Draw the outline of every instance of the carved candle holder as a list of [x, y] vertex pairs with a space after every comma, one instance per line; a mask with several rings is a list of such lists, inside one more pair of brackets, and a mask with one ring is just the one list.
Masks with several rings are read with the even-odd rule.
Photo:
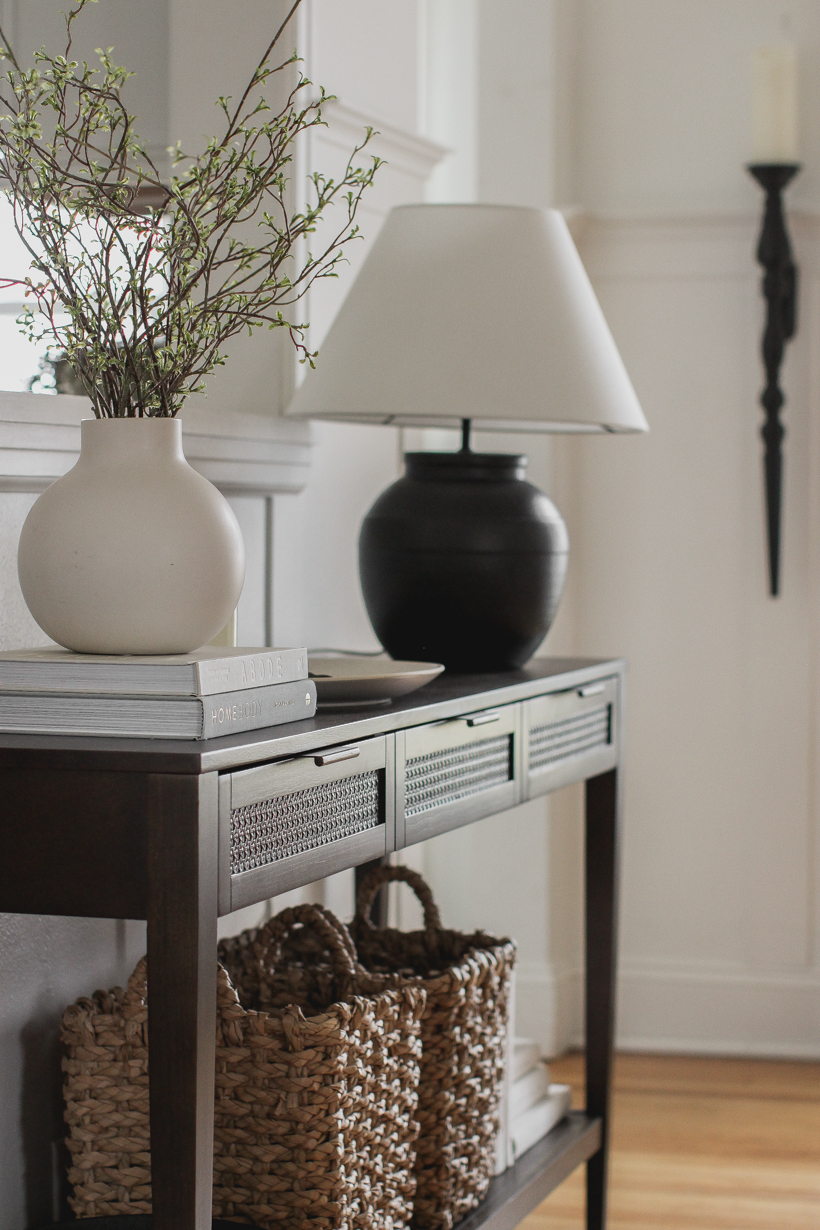
[[777, 597], [779, 589], [783, 455], [781, 446], [786, 432], [779, 415], [786, 400], [778, 382], [786, 344], [795, 335], [797, 319], [797, 268], [794, 262], [783, 210], [782, 192], [800, 169], [800, 164], [792, 163], [752, 164], [746, 168], [766, 193], [763, 221], [757, 252], [757, 260], [764, 270], [762, 289], [767, 305], [767, 313], [761, 348], [767, 382], [760, 398], [766, 417], [760, 432], [765, 446], [764, 460], [770, 593]]

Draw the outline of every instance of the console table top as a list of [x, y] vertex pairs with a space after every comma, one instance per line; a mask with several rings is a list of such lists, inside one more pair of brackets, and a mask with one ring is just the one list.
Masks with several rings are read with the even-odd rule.
[[624, 659], [555, 658], [535, 658], [520, 671], [465, 675], [443, 674], [420, 690], [385, 707], [318, 712], [315, 718], [204, 741], [165, 739], [137, 739], [19, 734], [0, 734], [0, 769], [39, 768], [199, 774], [230, 769], [263, 760], [297, 755], [310, 750], [464, 715], [465, 703], [476, 709], [514, 703], [550, 692], [566, 690], [608, 676], [624, 674]]

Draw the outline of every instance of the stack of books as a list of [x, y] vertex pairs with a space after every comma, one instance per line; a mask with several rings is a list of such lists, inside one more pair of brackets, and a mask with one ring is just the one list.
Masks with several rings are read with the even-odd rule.
[[539, 1045], [530, 1039], [517, 1038], [514, 1045], [509, 1092], [508, 1132], [509, 1142], [509, 1160], [511, 1164], [545, 1135], [567, 1114], [571, 1103], [571, 1086], [551, 1083], [549, 1068], [541, 1055]]
[[551, 1083], [549, 1068], [542, 1056], [538, 1044], [530, 1039], [516, 1037], [509, 1049], [505, 1103], [502, 1115], [502, 1133], [498, 1143], [496, 1174], [512, 1164], [564, 1118], [571, 1106], [571, 1086]]
[[206, 739], [314, 717], [316, 709], [316, 686], [308, 676], [307, 649], [233, 648], [207, 646], [187, 654], [159, 656], [103, 656], [79, 654], [58, 648], [0, 652], [0, 732], [149, 738]]

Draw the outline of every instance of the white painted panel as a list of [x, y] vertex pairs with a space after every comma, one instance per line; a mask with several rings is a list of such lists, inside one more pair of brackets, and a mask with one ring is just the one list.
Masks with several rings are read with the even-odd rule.
[[[806, 316], [786, 362], [784, 546], [781, 598], [767, 594], [761, 459], [758, 274], [739, 240], [750, 228], [723, 224], [710, 234], [688, 222], [659, 225], [635, 223], [628, 241], [621, 224], [599, 221], [589, 232], [592, 277], [651, 424], [645, 439], [573, 441], [581, 478], [569, 530], [581, 559], [578, 636], [584, 653], [609, 653], [615, 645], [629, 659], [622, 927], [621, 1036], [628, 1046], [804, 1055], [820, 1053], [814, 876], [817, 821], [812, 762], [817, 660], [816, 531], [809, 531], [817, 484], [817, 460], [810, 431], [810, 347], [817, 344], [814, 318]], [[817, 260], [812, 229], [798, 222], [795, 231], [799, 259], [812, 270]]]
[[304, 495], [296, 498], [304, 501], [306, 554], [304, 562], [304, 625], [308, 648], [320, 647], [367, 650], [379, 647], [366, 615], [358, 577], [358, 534], [363, 517], [383, 488], [399, 474], [398, 429], [391, 428], [325, 423], [314, 424], [316, 446], [310, 476]]
[[245, 546], [246, 558], [245, 582], [238, 606], [237, 644], [247, 646], [262, 646], [266, 644], [266, 585], [268, 574], [267, 561], [266, 514], [267, 500], [263, 497], [234, 497], [229, 500], [239, 522]]
[[419, 31], [416, 0], [356, 0], [352, 3], [347, 0], [309, 0], [313, 18], [310, 75], [314, 82], [339, 97], [343, 103], [365, 109], [378, 119], [413, 133], [416, 128], [418, 109], [418, 79], [417, 56]]
[[17, 573], [17, 547], [21, 529], [35, 497], [24, 494], [0, 494], [0, 649], [11, 649], [48, 645], [53, 643], [34, 621], [27, 608], [20, 588]]
[[2, 990], [2, 1014], [0, 1078], [0, 1230], [18, 1230], [69, 1218], [62, 1153], [57, 1143], [59, 1164], [54, 1163], [55, 1144], [64, 1138], [59, 1033], [62, 1011], [79, 996], [90, 996], [95, 989], [124, 984], [145, 949], [145, 923], [0, 914], [0, 986]]
[[617, 214], [735, 212], [757, 207], [761, 193], [743, 169], [751, 154], [751, 58], [755, 47], [792, 38], [798, 46], [801, 118], [800, 141], [805, 169], [790, 195], [795, 202], [816, 208], [820, 202], [820, 128], [814, 119], [820, 112], [820, 7], [813, 0], [599, 0], [582, 0], [580, 107], [581, 199], [594, 212]]

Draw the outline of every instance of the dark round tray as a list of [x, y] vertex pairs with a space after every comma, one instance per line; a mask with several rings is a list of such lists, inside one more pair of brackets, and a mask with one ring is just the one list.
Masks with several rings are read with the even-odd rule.
[[[136, 1214], [99, 1217], [100, 1218], [84, 1218], [51, 1225], [48, 1230], [151, 1230], [153, 1217], [149, 1214]], [[260, 1229], [248, 1223], [239, 1223], [215, 1218], [212, 1224], [213, 1230], [258, 1230]]]

